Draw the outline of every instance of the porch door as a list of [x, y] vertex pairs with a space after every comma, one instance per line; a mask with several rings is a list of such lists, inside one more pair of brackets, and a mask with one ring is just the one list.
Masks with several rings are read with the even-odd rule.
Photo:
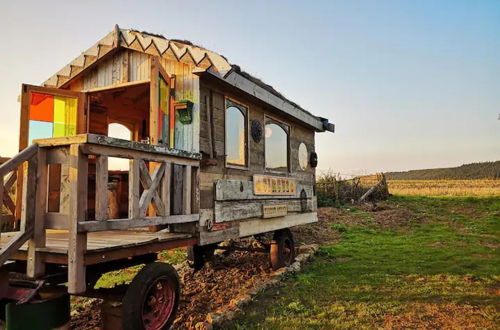
[[36, 139], [70, 136], [85, 132], [85, 126], [84, 93], [54, 88], [43, 87], [23, 84], [22, 88], [21, 103], [20, 133], [19, 148], [20, 151], [24, 149]]
[[[21, 151], [32, 144], [33, 140], [46, 138], [72, 136], [86, 132], [85, 99], [85, 93], [67, 90], [23, 84], [21, 94], [20, 132], [19, 137], [19, 150]], [[17, 174], [16, 213], [16, 220], [21, 218], [22, 195], [24, 171], [21, 167]], [[51, 181], [50, 186], [52, 186], [52, 178], [60, 175], [61, 169], [55, 167], [50, 169], [49, 177]], [[49, 211], [52, 206], [51, 191], [49, 187]]]
[[150, 121], [151, 143], [168, 146], [170, 148], [174, 148], [175, 111], [173, 105], [173, 92], [175, 80], [164, 70], [158, 59], [154, 58], [152, 61], [151, 80], [151, 98]]

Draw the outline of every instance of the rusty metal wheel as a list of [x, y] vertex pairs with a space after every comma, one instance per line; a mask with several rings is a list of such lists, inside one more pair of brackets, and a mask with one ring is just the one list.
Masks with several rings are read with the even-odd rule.
[[276, 231], [275, 231], [273, 240], [271, 244], [270, 253], [270, 257], [271, 265], [274, 270], [291, 265], [295, 258], [295, 248], [294, 243], [293, 236], [290, 230], [288, 228]]
[[180, 282], [176, 271], [171, 265], [157, 262], [146, 265], [134, 278], [126, 292], [122, 302], [122, 314], [123, 329], [133, 329], [156, 330], [168, 329], [174, 320], [179, 301], [180, 293]]

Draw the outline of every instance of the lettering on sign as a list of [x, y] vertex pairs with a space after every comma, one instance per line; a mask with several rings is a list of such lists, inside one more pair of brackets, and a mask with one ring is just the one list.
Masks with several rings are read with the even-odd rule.
[[253, 175], [254, 191], [254, 195], [269, 195], [290, 196], [294, 196], [296, 193], [296, 186], [295, 179], [289, 178], [278, 177], [263, 175]]
[[287, 204], [275, 204], [271, 205], [263, 205], [263, 218], [270, 218], [283, 216], [287, 215], [288, 209]]

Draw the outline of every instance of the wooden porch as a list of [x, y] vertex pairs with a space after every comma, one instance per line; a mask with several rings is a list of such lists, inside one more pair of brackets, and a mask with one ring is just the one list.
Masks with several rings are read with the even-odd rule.
[[[85, 266], [93, 264], [147, 254], [170, 248], [195, 244], [197, 240], [190, 233], [175, 233], [164, 230], [156, 232], [131, 230], [144, 227], [187, 224], [199, 221], [199, 171], [200, 155], [170, 148], [91, 134], [83, 134], [70, 137], [39, 140], [0, 167], [0, 175], [2, 179], [10, 173], [17, 173], [18, 180], [24, 177], [22, 198], [16, 198], [23, 205], [19, 232], [1, 233], [0, 266], [10, 259], [27, 260], [27, 277], [36, 278], [45, 275], [45, 263], [68, 264], [68, 292], [75, 294], [86, 291]], [[128, 175], [128, 218], [110, 219], [108, 212], [108, 157], [124, 158], [131, 160]], [[57, 201], [54, 206], [50, 184], [53, 166], [59, 166]], [[12, 187], [11, 176], [6, 181]], [[90, 190], [89, 182], [94, 183]], [[5, 192], [0, 189], [0, 196]], [[2, 182], [0, 188], [6, 187]]]

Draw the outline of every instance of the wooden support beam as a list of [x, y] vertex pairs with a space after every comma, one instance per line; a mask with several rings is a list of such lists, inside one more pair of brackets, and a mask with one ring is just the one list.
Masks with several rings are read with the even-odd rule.
[[69, 236], [68, 259], [68, 292], [71, 294], [79, 294], [85, 292], [86, 288], [85, 271], [84, 256], [86, 251], [87, 241], [87, 233], [78, 233], [78, 223], [86, 220], [87, 214], [87, 196], [88, 174], [88, 157], [80, 152], [80, 144], [72, 144], [70, 147], [70, 161], [69, 178], [72, 194], [70, 194], [69, 217]]
[[198, 167], [193, 167], [192, 184], [191, 182], [192, 190], [192, 208], [191, 212], [194, 213], [199, 213], [200, 207], [200, 191], [199, 187], [200, 183], [200, 168]]
[[95, 232], [99, 231], [122, 230], [135, 228], [152, 226], [170, 224], [191, 223], [199, 220], [199, 214], [190, 214], [188, 215], [174, 215], [162, 217], [149, 217], [134, 219], [112, 219], [105, 221], [87, 221], [79, 223], [78, 227], [80, 232]]
[[139, 218], [140, 212], [139, 204], [140, 194], [140, 159], [131, 159], [129, 169], [129, 193], [128, 204], [129, 208], [128, 217], [132, 219]]
[[158, 215], [165, 215], [163, 203], [158, 193], [158, 188], [165, 170], [165, 163], [163, 163], [158, 167], [154, 171], [152, 177], [150, 177], [149, 172], [144, 162], [140, 161], [140, 168], [141, 180], [144, 190], [139, 202], [140, 213], [140, 217], [144, 217], [146, 214], [149, 205], [151, 201], [155, 210]]
[[45, 217], [47, 206], [48, 176], [47, 151], [40, 148], [38, 151], [38, 156], [36, 174], [36, 187], [35, 198], [33, 202], [35, 210], [33, 235], [28, 242], [27, 259], [27, 276], [31, 278], [35, 278], [44, 274], [45, 272], [45, 265], [37, 252], [37, 249], [45, 247], [46, 243], [45, 222]]
[[158, 84], [159, 68], [160, 64], [158, 58], [153, 56], [151, 61], [150, 82], [150, 106], [149, 125], [149, 129], [150, 143], [153, 145], [157, 145], [159, 136], [158, 135], [158, 123], [159, 101], [158, 96], [159, 88]]
[[166, 213], [163, 215], [167, 216], [171, 214], [171, 186], [172, 168], [172, 164], [169, 162], [165, 162], [165, 172], [162, 180], [161, 187], [161, 198], [163, 202], [164, 212]]
[[184, 167], [183, 176], [183, 186], [182, 184], [183, 189], [182, 204], [183, 202], [182, 213], [185, 214], [191, 214], [191, 206], [192, 194], [191, 196], [192, 180], [191, 178], [192, 174], [192, 167], [190, 166], [186, 166]]
[[108, 219], [108, 157], [104, 155], [98, 155], [96, 158], [96, 176], [95, 209], [95, 220], [104, 220]]

